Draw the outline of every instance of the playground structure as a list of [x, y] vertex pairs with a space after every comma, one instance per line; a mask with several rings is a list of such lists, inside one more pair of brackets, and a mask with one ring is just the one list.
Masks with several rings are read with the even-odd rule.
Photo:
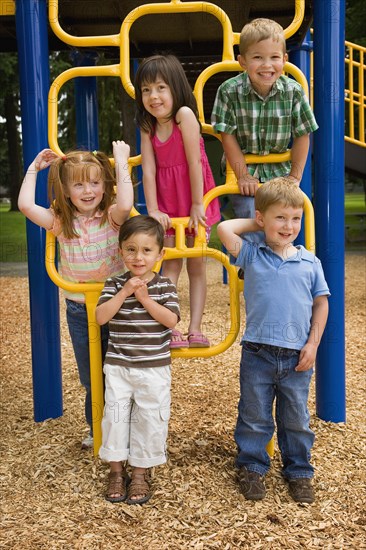
[[[98, 67], [79, 67], [67, 70], [56, 78], [50, 87], [49, 98], [49, 143], [51, 148], [62, 155], [57, 138], [57, 106], [62, 87], [68, 80], [80, 76], [100, 75], [105, 76], [119, 76], [126, 91], [134, 98], [134, 89], [130, 73], [130, 55], [128, 45], [130, 41], [130, 29], [137, 19], [150, 12], [163, 13], [168, 10], [178, 11], [175, 2], [168, 5], [156, 4], [142, 6], [130, 13], [128, 18], [123, 22], [119, 39], [121, 64]], [[208, 357], [221, 353], [234, 343], [239, 331], [240, 319], [238, 294], [243, 287], [238, 280], [236, 270], [226, 255], [220, 251], [207, 247], [204, 228], [202, 226], [193, 248], [186, 248], [184, 231], [188, 224], [189, 218], [173, 220], [176, 231], [176, 248], [166, 249], [165, 259], [196, 257], [210, 257], [222, 263], [229, 274], [231, 324], [226, 338], [217, 345], [206, 348], [172, 350], [172, 357]], [[211, 10], [220, 21], [223, 28], [223, 48], [222, 61], [212, 65], [202, 72], [196, 82], [194, 90], [198, 105], [200, 121], [204, 133], [213, 134], [212, 126], [204, 121], [203, 92], [205, 84], [211, 76], [219, 72], [232, 71], [239, 72], [241, 67], [234, 57], [234, 45], [239, 43], [239, 33], [233, 33], [229, 19], [223, 11], [206, 4], [203, 9]], [[55, 267], [55, 255], [54, 236], [48, 232], [46, 244], [47, 256], [46, 265], [49, 276], [57, 286], [70, 291], [85, 293], [89, 327], [95, 327], [95, 309], [103, 284], [87, 284], [79, 285], [71, 284], [61, 278]], [[97, 453], [101, 442], [100, 422], [103, 414], [103, 390], [100, 340], [94, 337], [90, 339], [91, 361], [91, 377], [93, 400], [93, 428], [95, 449]], [[226, 183], [207, 194], [205, 198], [205, 208], [216, 196], [239, 192], [233, 172], [228, 165]], [[306, 226], [306, 245], [309, 250], [315, 251], [313, 211], [311, 203], [305, 194], [306, 202], [305, 216]], [[283, 154], [269, 155], [265, 157], [257, 155], [246, 155], [246, 162], [279, 162], [290, 159], [290, 150]], [[49, 16], [54, 32], [65, 40], [74, 42], [75, 39], [65, 35], [58, 23], [58, 15], [54, 4], [50, 9]], [[308, 95], [307, 80], [296, 66], [286, 63], [285, 71], [299, 80]], [[290, 36], [298, 27], [301, 21], [299, 13], [295, 12], [294, 20], [289, 28], [285, 30], [285, 35]], [[188, 10], [195, 12], [202, 12], [202, 5], [195, 3], [187, 3]], [[130, 159], [131, 167], [141, 164], [141, 155]], [[94, 47], [95, 38], [87, 40], [87, 44]], [[98, 329], [92, 333], [100, 334]]]
[[[314, 197], [317, 234], [317, 254], [321, 259], [332, 294], [328, 326], [319, 350], [317, 376], [317, 413], [322, 419], [338, 422], [345, 421], [344, 293], [344, 175], [343, 137], [344, 99], [338, 91], [343, 90], [344, 3], [340, 1], [338, 17], [330, 17], [330, 10], [335, 8], [320, 0], [315, 0], [314, 7], [314, 97], [315, 114], [320, 128], [314, 135]], [[169, 3], [141, 5], [124, 19], [119, 35], [103, 37], [71, 37], [62, 31], [59, 36], [73, 45], [95, 47], [106, 43], [120, 48], [120, 65], [104, 67], [81, 67], [64, 72], [51, 86], [49, 100], [49, 144], [57, 152], [61, 152], [57, 143], [57, 95], [64, 80], [78, 76], [120, 76], [126, 91], [132, 95], [133, 88], [129, 74], [129, 30], [135, 20], [147, 13], [184, 13], [201, 10], [219, 19], [223, 29], [223, 44], [222, 61], [201, 74], [194, 89], [198, 102], [203, 131], [212, 132], [204, 120], [202, 108], [202, 92], [204, 84], [215, 70], [240, 70], [234, 58], [233, 46], [238, 43], [239, 34], [232, 31], [230, 20], [222, 9], [213, 4], [173, 1]], [[62, 415], [62, 399], [59, 343], [55, 337], [58, 325], [58, 294], [43, 268], [45, 243], [43, 231], [27, 221], [28, 244], [33, 246], [29, 266], [32, 323], [52, 332], [45, 334], [48, 349], [36, 350], [32, 347], [33, 365], [35, 421]], [[25, 164], [29, 163], [40, 149], [46, 146], [47, 122], [45, 95], [49, 89], [46, 76], [39, 78], [47, 69], [45, 21], [45, 1], [17, 2], [17, 27], [19, 46], [24, 150]], [[229, 270], [231, 327], [223, 343], [199, 352], [208, 356], [222, 351], [235, 340], [239, 324], [238, 298], [239, 286], [235, 269], [224, 254], [215, 250], [211, 252], [205, 245], [202, 232], [198, 235], [194, 249], [187, 250], [184, 244], [184, 225], [188, 220], [173, 220], [177, 228], [177, 247], [168, 252], [174, 257], [205, 255], [214, 257]], [[94, 357], [97, 367], [92, 367], [93, 402], [102, 404], [101, 385], [98, 381], [101, 360], [99, 352], [95, 351]], [[54, 268], [54, 243], [49, 239], [46, 244], [48, 273], [59, 286], [67, 288]], [[301, 23], [304, 10], [304, 1], [295, 0], [293, 23], [285, 30], [286, 38], [292, 35]], [[205, 198], [205, 206], [218, 194], [238, 192], [229, 170], [226, 186], [211, 191]], [[87, 291], [91, 298], [87, 304], [89, 320], [93, 322], [95, 304], [102, 285], [93, 285]], [[49, 19], [55, 32], [59, 32], [57, 2], [50, 3]], [[39, 73], [30, 80], [26, 59], [40, 58]], [[301, 185], [307, 196], [312, 197], [309, 165]], [[174, 356], [189, 357], [197, 356], [197, 350], [174, 351]], [[39, 184], [37, 201], [46, 203], [45, 185]], [[100, 436], [97, 429], [102, 415], [100, 409], [95, 411], [96, 445]], [[312, 228], [312, 203], [307, 199], [306, 219]], [[306, 246], [314, 251], [313, 233], [310, 228], [306, 237]], [[26, 87], [37, 81], [34, 94], [27, 94]], [[26, 11], [24, 4], [32, 4], [39, 9]], [[275, 162], [272, 155], [260, 161]], [[132, 158], [131, 165], [139, 164], [138, 158]], [[297, 64], [306, 65], [302, 59], [303, 51]], [[38, 109], [31, 108], [36, 100]], [[248, 156], [247, 161], [259, 161]], [[32, 41], [35, 35], [39, 40]]]

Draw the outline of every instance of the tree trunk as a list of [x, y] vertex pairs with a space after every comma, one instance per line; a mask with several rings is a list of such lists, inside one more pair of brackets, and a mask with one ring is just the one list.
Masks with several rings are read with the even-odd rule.
[[20, 142], [16, 117], [17, 113], [17, 103], [18, 99], [16, 95], [6, 94], [4, 101], [4, 109], [5, 113], [8, 149], [8, 153], [10, 168], [10, 180], [9, 184], [11, 205], [10, 210], [14, 211], [18, 210], [17, 201], [22, 178]]

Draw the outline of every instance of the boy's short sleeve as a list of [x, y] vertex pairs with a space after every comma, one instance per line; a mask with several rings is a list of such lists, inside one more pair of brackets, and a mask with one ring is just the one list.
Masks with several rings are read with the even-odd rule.
[[[114, 296], [115, 296], [119, 289], [117, 287], [116, 282], [114, 278], [108, 278], [105, 282], [100, 296], [99, 297], [97, 306], [108, 301], [109, 300]], [[119, 287], [122, 288], [122, 286]]]
[[174, 284], [167, 278], [162, 278], [162, 283], [161, 287], [162, 291], [160, 303], [172, 312], [177, 315], [179, 322], [180, 318], [180, 312], [178, 296], [176, 288]]
[[232, 100], [229, 93], [230, 81], [226, 81], [220, 86], [217, 92], [211, 116], [211, 123], [216, 133], [221, 132], [229, 134], [234, 134], [237, 128], [237, 124], [235, 115], [237, 107]]
[[330, 296], [330, 292], [327, 284], [321, 262], [319, 258], [315, 257], [314, 264], [314, 269], [313, 274], [314, 276], [312, 288], [312, 294], [313, 298], [320, 296]]
[[258, 243], [246, 240], [247, 239], [242, 239], [242, 245], [234, 265], [241, 268], [245, 271], [246, 267], [251, 263], [255, 261], [258, 255]]
[[318, 127], [316, 120], [308, 99], [302, 87], [298, 84], [298, 88], [294, 91], [292, 113], [292, 133], [294, 137], [299, 137], [314, 132]]

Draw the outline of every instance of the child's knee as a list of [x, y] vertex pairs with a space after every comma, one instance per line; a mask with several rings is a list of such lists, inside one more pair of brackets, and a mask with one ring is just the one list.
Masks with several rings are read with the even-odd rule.
[[188, 258], [187, 261], [187, 271], [189, 276], [200, 276], [198, 275], [205, 277], [206, 275], [206, 261], [205, 257], [201, 257], [192, 258]]

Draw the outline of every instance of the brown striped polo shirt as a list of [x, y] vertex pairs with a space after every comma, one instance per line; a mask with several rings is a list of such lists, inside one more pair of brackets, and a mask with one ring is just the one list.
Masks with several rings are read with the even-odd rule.
[[[117, 313], [109, 323], [109, 335], [108, 348], [105, 360], [106, 364], [130, 367], [156, 367], [167, 366], [171, 364], [170, 344], [171, 338], [171, 330], [155, 320], [151, 316], [133, 294], [127, 298]], [[173, 312], [180, 318], [180, 313], [177, 293], [175, 285], [168, 278], [155, 274], [154, 278], [147, 285], [149, 296], [155, 301]], [[125, 274], [107, 279], [98, 302], [99, 305], [106, 302], [118, 293], [131, 277], [130, 271]]]

